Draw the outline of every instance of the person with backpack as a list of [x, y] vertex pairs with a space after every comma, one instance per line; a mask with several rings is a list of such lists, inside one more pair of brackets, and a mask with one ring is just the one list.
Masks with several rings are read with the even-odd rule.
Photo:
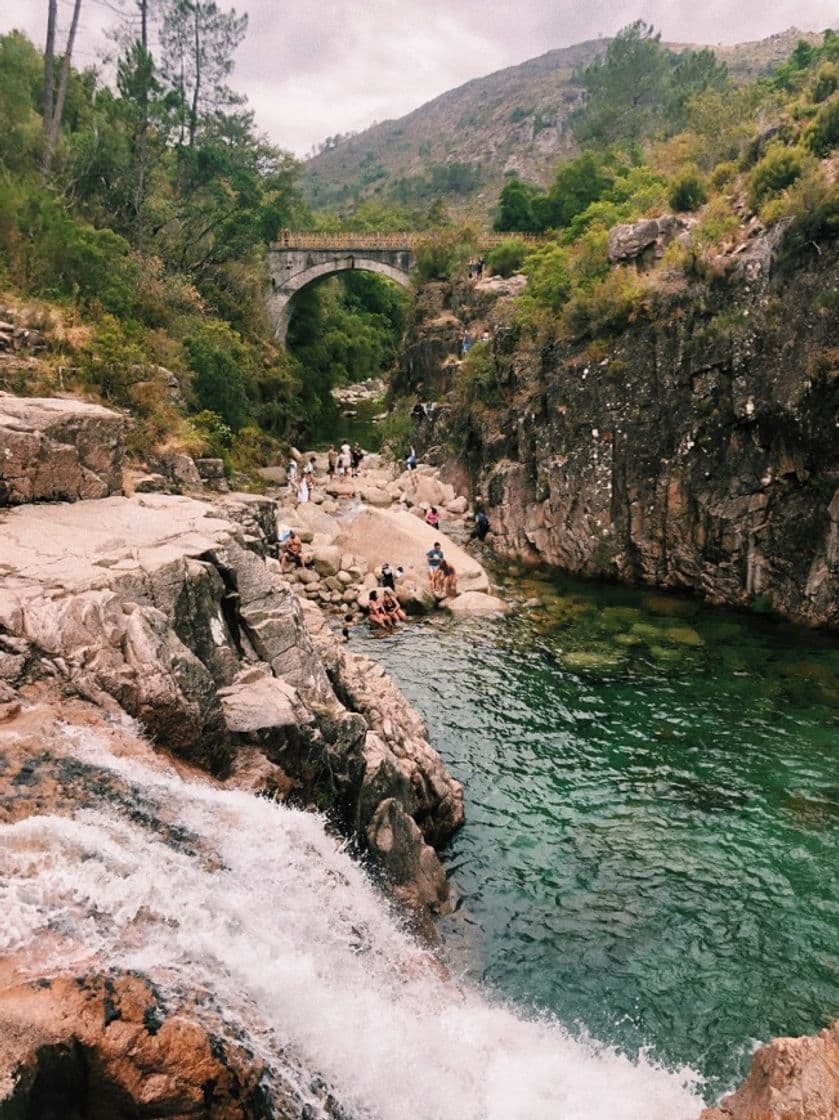
[[474, 527], [469, 539], [472, 540], [476, 539], [483, 543], [490, 529], [490, 524], [488, 516], [482, 509], [475, 513], [474, 520]]

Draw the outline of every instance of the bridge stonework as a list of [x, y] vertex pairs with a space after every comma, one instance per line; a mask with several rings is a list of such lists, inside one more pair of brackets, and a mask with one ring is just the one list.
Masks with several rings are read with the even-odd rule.
[[268, 249], [268, 259], [271, 288], [268, 297], [268, 308], [275, 337], [280, 344], [284, 346], [291, 316], [293, 298], [298, 291], [324, 276], [348, 270], [364, 270], [384, 275], [406, 288], [412, 287], [411, 276], [416, 260], [410, 237], [363, 235], [286, 235]]
[[[353, 269], [379, 273], [410, 289], [412, 285], [411, 275], [416, 265], [416, 246], [431, 236], [428, 231], [389, 234], [357, 233], [294, 232], [283, 230], [278, 241], [269, 245], [268, 258], [271, 289], [268, 295], [268, 308], [277, 341], [284, 346], [292, 310], [291, 304], [295, 293], [323, 276]], [[542, 240], [532, 234], [479, 234], [472, 239], [476, 252], [481, 253], [512, 238], [537, 246]]]

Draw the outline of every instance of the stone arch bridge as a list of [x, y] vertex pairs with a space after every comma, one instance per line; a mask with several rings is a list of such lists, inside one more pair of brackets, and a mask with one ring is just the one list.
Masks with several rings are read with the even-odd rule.
[[[324, 276], [348, 270], [362, 270], [382, 274], [406, 288], [412, 287], [412, 273], [416, 265], [415, 246], [429, 234], [412, 232], [392, 234], [297, 232], [283, 230], [278, 241], [269, 245], [268, 258], [271, 289], [268, 295], [268, 306], [275, 337], [284, 346], [292, 311], [292, 302], [296, 293]], [[491, 234], [480, 238], [480, 250], [489, 248], [512, 236]]]

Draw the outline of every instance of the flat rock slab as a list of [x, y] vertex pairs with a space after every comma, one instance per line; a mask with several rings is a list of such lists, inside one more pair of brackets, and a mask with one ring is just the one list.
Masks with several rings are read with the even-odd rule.
[[152, 571], [187, 555], [198, 556], [226, 541], [231, 532], [230, 521], [215, 516], [211, 504], [182, 496], [150, 494], [131, 498], [111, 497], [95, 502], [22, 506], [0, 514], [0, 574], [3, 580], [0, 599], [13, 585], [45, 590], [74, 592], [84, 589], [110, 586], [115, 576]]
[[0, 393], [0, 506], [43, 501], [75, 501], [105, 497], [121, 490], [124, 443], [125, 418], [114, 411], [82, 401], [53, 398], [23, 398]]
[[459, 591], [487, 592], [490, 586], [487, 573], [475, 559], [438, 529], [433, 529], [423, 521], [403, 510], [387, 510], [366, 508], [361, 510], [350, 520], [342, 522], [335, 543], [344, 551], [363, 558], [371, 569], [380, 566], [385, 560], [394, 568], [401, 565], [407, 572], [414, 571], [424, 576], [426, 571], [426, 553], [439, 540], [446, 559], [455, 566]]

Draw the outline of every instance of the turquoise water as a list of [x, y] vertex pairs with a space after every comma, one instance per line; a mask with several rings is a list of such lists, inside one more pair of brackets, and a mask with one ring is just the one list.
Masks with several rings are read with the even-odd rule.
[[359, 634], [352, 642], [386, 666], [428, 721], [432, 740], [466, 790], [467, 822], [445, 856], [462, 898], [459, 911], [443, 925], [453, 965], [512, 1001], [548, 1012], [632, 1053], [645, 1047], [666, 1064], [689, 1063], [706, 1075], [709, 1099], [741, 1076], [754, 1043], [775, 1035], [813, 1032], [839, 1013], [839, 641], [762, 619], [701, 608], [693, 601], [545, 578], [512, 584], [519, 596], [541, 600], [506, 620], [413, 625], [390, 639]]

